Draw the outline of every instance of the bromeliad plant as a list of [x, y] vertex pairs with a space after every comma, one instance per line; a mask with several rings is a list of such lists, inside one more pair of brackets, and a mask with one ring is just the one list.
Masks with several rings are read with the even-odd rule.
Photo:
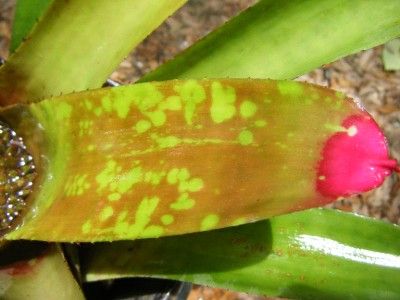
[[[400, 2], [392, 0], [377, 1], [261, 1], [166, 64], [142, 78], [139, 84], [99, 89], [119, 60], [185, 1], [115, 1], [53, 1], [31, 33], [0, 70], [0, 116], [3, 123], [2, 205], [3, 257], [9, 257], [15, 240], [36, 240], [50, 242], [110, 242], [86, 246], [82, 251], [80, 266], [83, 281], [138, 276], [153, 276], [183, 280], [255, 293], [296, 298], [397, 298], [400, 294], [399, 276], [400, 232], [396, 226], [331, 210], [311, 210], [275, 217], [290, 212], [323, 205], [342, 197], [366, 191], [379, 186], [398, 164], [389, 157], [385, 138], [371, 117], [359, 104], [339, 93], [308, 84], [259, 78], [291, 79], [318, 66], [343, 56], [381, 43], [400, 35]], [[65, 264], [60, 263], [61, 251], [54, 245], [51, 250], [33, 253], [31, 259], [7, 259], [1, 272], [3, 297], [21, 297], [21, 289], [38, 298], [61, 296], [62, 276], [42, 279], [43, 267], [56, 274], [60, 268], [71, 293], [63, 298], [83, 297]], [[19, 0], [17, 9], [14, 46], [41, 11], [31, 8], [32, 2]], [[52, 290], [22, 288], [41, 285], [48, 281]]]

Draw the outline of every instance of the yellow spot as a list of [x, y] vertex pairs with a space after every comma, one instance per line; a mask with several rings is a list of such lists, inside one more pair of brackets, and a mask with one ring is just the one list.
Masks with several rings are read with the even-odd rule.
[[155, 225], [151, 225], [147, 227], [146, 227], [140, 235], [141, 238], [156, 238], [160, 237], [163, 234], [164, 230], [161, 226]]
[[262, 119], [255, 121], [255, 126], [261, 128], [266, 126], [267, 124], [268, 123], [264, 120], [260, 120]]
[[246, 100], [245, 102], [244, 100], [240, 106], [240, 113], [242, 117], [246, 119], [252, 117], [256, 113], [257, 109], [257, 107], [255, 103], [251, 101]]
[[318, 177], [318, 181], [319, 180], [323, 181], [326, 180], [326, 177], [322, 175]]
[[136, 167], [134, 168], [128, 172], [121, 174], [117, 186], [117, 191], [122, 194], [128, 191], [133, 185], [142, 181], [143, 175], [142, 168], [140, 167]]
[[174, 218], [173, 216], [169, 214], [166, 214], [161, 217], [161, 222], [165, 225], [169, 225], [173, 223], [174, 222]]
[[155, 196], [150, 198], [144, 197], [140, 203], [136, 211], [134, 223], [130, 226], [128, 222], [124, 221], [125, 218], [119, 217], [116, 224], [114, 228], [114, 232], [121, 238], [131, 238], [129, 239], [140, 237], [157, 237], [162, 234], [163, 230], [160, 226], [155, 226], [153, 225], [146, 228], [151, 219], [151, 217], [157, 207], [160, 200], [158, 197]]
[[88, 145], [87, 147], [87, 151], [91, 152], [92, 151], [96, 148], [95, 147], [94, 145]]
[[59, 104], [55, 106], [56, 108], [56, 117], [59, 121], [60, 120], [66, 119], [70, 117], [72, 112], [72, 106], [64, 102], [60, 101], [61, 102], [56, 102]]
[[236, 109], [235, 105], [236, 97], [236, 92], [234, 88], [228, 87], [224, 88], [220, 82], [214, 81], [211, 86], [212, 92], [212, 104], [210, 110], [212, 120], [216, 123], [221, 123], [230, 119], [236, 114]]
[[111, 100], [109, 96], [106, 96], [101, 99], [102, 105], [102, 106], [106, 112], [111, 112], [112, 110], [112, 104]]
[[121, 196], [121, 194], [117, 193], [113, 193], [109, 195], [108, 196], [108, 200], [111, 201], [116, 201], [120, 200]]
[[154, 126], [159, 127], [165, 124], [166, 120], [166, 114], [161, 110], [157, 110], [152, 112], [147, 112], [146, 115], [147, 116], [149, 117]]
[[237, 139], [241, 145], [248, 145], [252, 143], [253, 141], [253, 135], [251, 131], [247, 130], [242, 130], [239, 134]]
[[92, 227], [91, 221], [89, 220], [88, 220], [82, 225], [81, 229], [83, 234], [88, 234], [90, 231]]
[[96, 107], [98, 108], [95, 108], [94, 112], [97, 117], [98, 115], [98, 117], [102, 115], [103, 111], [100, 107]]
[[352, 137], [356, 135], [358, 132], [358, 130], [356, 126], [353, 125], [351, 126], [347, 129], [347, 132], [348, 136]]
[[100, 213], [99, 218], [101, 222], [102, 220], [102, 222], [107, 220], [108, 219], [112, 216], [114, 212], [112, 207], [110, 206], [108, 206], [104, 208], [103, 209]]
[[178, 168], [174, 168], [170, 170], [167, 175], [167, 182], [170, 184], [175, 184], [179, 181], [178, 180], [177, 176], [180, 170]]
[[175, 147], [181, 143], [182, 142], [180, 138], [175, 136], [171, 136], [159, 137], [155, 134], [154, 134], [150, 137], [157, 143], [160, 148], [171, 148]]
[[112, 182], [115, 176], [117, 163], [113, 160], [111, 160], [106, 163], [106, 166], [104, 170], [99, 173], [96, 177], [96, 182], [97, 182], [99, 186], [97, 190], [99, 192], [103, 189], [110, 183]]
[[201, 223], [200, 229], [203, 231], [214, 229], [218, 224], [220, 219], [218, 215], [214, 214], [210, 214], [203, 219]]
[[232, 226], [236, 226], [241, 225], [246, 223], [246, 218], [239, 218], [237, 219], [232, 222]]
[[145, 173], [144, 180], [144, 181], [153, 185], [159, 185], [161, 181], [165, 176], [166, 174], [165, 172], [149, 171]]
[[303, 94], [303, 87], [301, 83], [293, 81], [277, 81], [278, 89], [282, 95], [285, 95], [295, 97], [302, 96]]
[[163, 102], [159, 105], [160, 109], [165, 110], [178, 111], [182, 109], [181, 101], [179, 96], [170, 96]]
[[206, 94], [203, 86], [199, 84], [196, 80], [188, 80], [181, 85], [177, 85], [174, 89], [178, 92], [184, 104], [184, 114], [185, 120], [189, 125], [193, 124], [193, 118], [195, 117], [197, 106], [203, 102], [206, 98]]
[[193, 199], [189, 198], [189, 194], [187, 193], [183, 193], [176, 201], [170, 204], [170, 208], [176, 210], [186, 210], [191, 208], [195, 205], [195, 201]]
[[65, 191], [67, 196], [78, 196], [83, 194], [90, 187], [90, 183], [86, 180], [88, 175], [76, 175], [71, 178], [68, 178], [65, 185]]
[[192, 192], [196, 192], [202, 189], [204, 185], [203, 180], [200, 178], [193, 178], [188, 181], [182, 179], [179, 185], [179, 191], [182, 192], [187, 191]]
[[[119, 117], [123, 119], [127, 117], [131, 107], [134, 103], [138, 110], [143, 113], [150, 112], [151, 109], [153, 109], [163, 100], [164, 96], [157, 88], [153, 83], [142, 83], [123, 89], [119, 89], [115, 91], [116, 96], [113, 102], [113, 107]], [[153, 121], [159, 124], [160, 120], [160, 115], [152, 115]]]
[[170, 184], [175, 184], [179, 181], [186, 181], [189, 177], [190, 179], [190, 174], [188, 170], [185, 168], [180, 169], [176, 168], [174, 168], [170, 170], [167, 175], [167, 182]]
[[93, 105], [89, 100], [85, 99], [84, 102], [84, 104], [87, 110], [91, 111], [93, 107]]
[[140, 120], [136, 123], [135, 128], [138, 133], [143, 133], [150, 129], [152, 125], [151, 124], [149, 121], [145, 120]]
[[92, 128], [93, 126], [93, 121], [89, 120], [83, 120], [79, 122], [79, 136], [87, 135], [92, 134], [93, 130]]

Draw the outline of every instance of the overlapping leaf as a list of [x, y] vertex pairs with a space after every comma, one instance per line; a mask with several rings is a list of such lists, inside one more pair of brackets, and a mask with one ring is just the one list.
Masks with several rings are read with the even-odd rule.
[[114, 1], [103, 0], [71, 1], [56, 0], [21, 47], [9, 58], [7, 62], [0, 70], [0, 105], [5, 105], [20, 102], [30, 102], [60, 94], [100, 87], [118, 64], [127, 54], [165, 19], [183, 4], [185, 0], [168, 0], [152, 1], [130, 0], [119, 1], [117, 6]]
[[232, 228], [182, 236], [106, 244], [101, 243], [94, 246], [89, 246], [84, 256], [84, 270], [88, 281], [134, 276], [151, 276], [169, 278], [257, 294], [302, 299], [397, 299], [400, 292], [400, 229], [396, 226], [354, 215], [331, 210], [314, 209], [273, 218], [269, 220]]
[[29, 299], [33, 300], [52, 299], [68, 300], [75, 299], [85, 299], [79, 286], [72, 275], [66, 262], [61, 250], [58, 246], [50, 246], [42, 243], [15, 242], [10, 244], [2, 245], [0, 252], [1, 256], [0, 261], [0, 299]]
[[330, 179], [318, 173], [326, 141], [332, 136], [342, 136], [347, 139], [357, 138], [358, 128], [344, 122], [350, 118], [372, 119], [356, 103], [333, 91], [319, 87], [297, 82], [261, 80], [182, 80], [139, 84], [67, 95], [24, 106], [18, 106], [3, 110], [1, 117], [21, 134], [30, 149], [36, 149], [34, 157], [42, 176], [35, 183], [36, 192], [31, 195], [32, 208], [25, 217], [21, 226], [7, 235], [6, 239], [35, 239], [51, 241], [93, 241], [144, 238], [207, 230], [256, 220], [292, 211], [321, 205], [346, 194], [328, 195], [319, 189], [319, 181]]

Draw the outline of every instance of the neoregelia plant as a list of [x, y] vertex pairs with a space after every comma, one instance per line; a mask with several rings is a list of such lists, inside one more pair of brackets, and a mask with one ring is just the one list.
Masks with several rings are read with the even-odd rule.
[[[400, 35], [399, 16], [400, 4], [396, 1], [306, 1], [260, 2], [164, 66], [144, 77], [142, 81], [181, 78], [185, 79], [71, 93], [100, 86], [123, 56], [185, 1], [158, 1], [153, 3], [133, 0], [119, 3], [89, 0], [83, 1], [55, 1], [27, 39], [0, 70], [0, 116], [23, 140], [36, 165], [37, 176], [30, 195], [22, 202], [5, 202], [4, 240], [30, 239], [54, 242], [111, 241], [126, 239], [149, 238], [201, 231], [247, 223], [296, 210], [322, 205], [340, 197], [366, 191], [379, 185], [397, 166], [389, 157], [385, 139], [375, 122], [358, 104], [333, 91], [297, 82], [248, 79], [220, 79], [226, 77], [290, 79], [324, 63], [364, 48], [373, 46]], [[306, 298], [314, 297], [339, 298], [350, 292], [355, 298], [376, 297], [396, 298], [398, 291], [399, 229], [390, 225], [326, 210], [316, 210], [274, 218], [270, 221], [213, 232], [124, 244], [100, 245], [86, 249], [83, 278], [90, 280], [138, 275], [155, 275], [273, 295]], [[169, 261], [169, 257], [194, 240], [219, 245], [223, 251], [211, 249], [202, 265], [191, 267], [189, 262], [203, 256], [195, 246], [181, 252], [183, 258]], [[10, 284], [2, 293], [7, 297], [13, 282], [32, 282], [34, 271], [28, 281], [20, 281], [7, 267], [3, 273]], [[340, 283], [341, 291], [333, 289], [347, 272], [366, 273], [353, 277], [353, 284]], [[2, 177], [11, 183], [9, 190], [3, 189], [4, 202], [14, 189], [15, 173], [6, 174]], [[326, 264], [321, 280], [307, 273], [317, 270], [316, 257]], [[285, 280], [282, 276], [267, 276], [255, 281], [252, 275], [266, 269], [275, 274], [289, 274]], [[215, 263], [222, 254], [232, 259]], [[354, 228], [365, 233], [354, 235]], [[41, 262], [51, 259], [41, 255]], [[363, 286], [353, 286], [362, 279]], [[381, 276], [386, 282], [377, 282]]]

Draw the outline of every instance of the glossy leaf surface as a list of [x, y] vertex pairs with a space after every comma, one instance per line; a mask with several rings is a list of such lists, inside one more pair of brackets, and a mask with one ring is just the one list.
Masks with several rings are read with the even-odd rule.
[[[364, 150], [364, 144], [356, 142], [359, 136], [364, 136], [357, 124], [345, 123], [354, 118], [363, 120], [377, 129], [378, 142], [367, 134], [367, 139], [376, 143], [384, 157], [378, 160], [379, 165], [387, 156], [387, 149], [383, 136], [369, 115], [360, 109], [356, 103], [340, 94], [321, 87], [296, 82], [260, 80], [229, 80], [177, 81], [149, 83], [77, 93], [48, 100], [27, 106], [17, 106], [3, 111], [0, 116], [24, 138], [43, 174], [35, 184], [32, 208], [26, 215], [21, 226], [7, 235], [6, 239], [35, 239], [51, 241], [93, 241], [144, 238], [208, 230], [256, 220], [292, 211], [322, 205], [334, 200], [339, 196], [364, 191], [357, 186], [332, 193], [324, 187], [324, 182], [330, 183], [335, 177], [352, 179], [356, 176], [351, 170], [382, 170], [375, 160], [357, 168], [350, 168], [344, 173], [325, 171], [325, 145], [333, 136]], [[379, 182], [368, 183], [367, 190], [379, 185], [390, 172], [383, 169], [382, 175], [361, 173], [361, 178], [380, 178]], [[359, 148], [356, 152], [344, 151], [345, 159], [364, 155]], [[333, 161], [342, 161], [343, 157], [334, 153]], [[373, 150], [369, 145], [365, 153], [371, 157]]]
[[28, 299], [33, 300], [52, 299], [69, 300], [74, 299], [78, 300], [84, 298], [79, 286], [73, 277], [62, 253], [58, 246], [50, 246], [45, 244], [21, 242], [16, 242], [3, 246], [0, 250], [1, 257], [0, 262], [0, 299], [23, 300]]
[[105, 279], [134, 276], [150, 276], [177, 279], [215, 287], [220, 287], [262, 295], [286, 297], [296, 299], [398, 299], [400, 292], [400, 230], [397, 226], [354, 215], [331, 210], [315, 209], [272, 218], [268, 220], [232, 228], [174, 237], [105, 244], [87, 245], [84, 268], [87, 280], [91, 281]]
[[102, 0], [72, 0], [68, 1], [56, 0], [22, 46], [10, 57], [5, 65], [0, 68], [0, 105], [5, 105], [20, 102], [30, 102], [60, 94], [100, 87], [115, 68], [129, 51], [140, 42], [165, 19], [183, 4], [186, 0], [159, 0], [155, 1], [127, 0], [118, 1], [118, 6], [114, 1]]
[[37, 22], [44, 12], [49, 6], [53, 0], [34, 0], [36, 1], [28, 0], [18, 0], [16, 4], [15, 9], [12, 31], [10, 46], [10, 53], [14, 52], [24, 39], [29, 33], [32, 29], [35, 23]]
[[354, 0], [350, 1], [336, 0], [285, 0], [281, 1], [263, 0], [257, 4], [230, 21], [178, 56], [144, 77], [140, 81], [148, 81], [181, 78], [221, 78], [225, 77], [242, 78], [249, 78], [292, 79], [322, 65], [333, 61], [350, 54], [381, 44], [400, 35], [400, 1], [396, 0]]

